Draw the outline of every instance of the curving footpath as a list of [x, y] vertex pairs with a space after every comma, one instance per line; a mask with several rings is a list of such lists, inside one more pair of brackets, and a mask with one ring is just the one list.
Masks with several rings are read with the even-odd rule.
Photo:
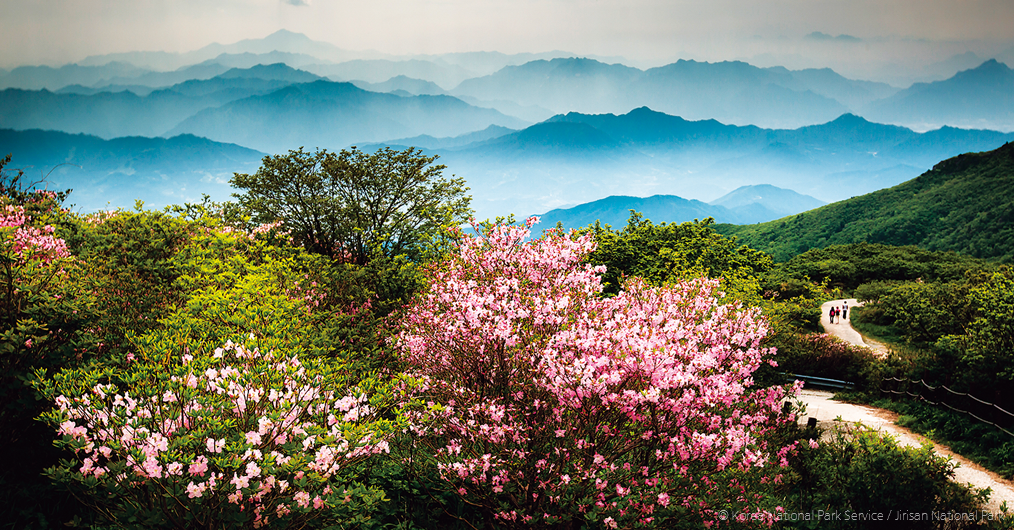
[[[798, 398], [807, 407], [799, 421], [805, 422], [807, 417], [815, 417], [822, 428], [831, 428], [837, 419], [848, 422], [859, 422], [896, 437], [900, 445], [919, 447], [924, 443], [931, 443], [936, 453], [951, 459], [959, 464], [955, 471], [954, 480], [961, 483], [966, 483], [978, 488], [990, 488], [992, 492], [988, 501], [982, 508], [999, 514], [1001, 503], [1006, 502], [1009, 507], [1014, 508], [1014, 482], [1009, 481], [940, 445], [895, 423], [898, 415], [892, 412], [867, 406], [845, 403], [832, 400], [833, 392], [804, 389]], [[870, 341], [864, 341], [861, 335], [844, 319], [839, 323], [829, 323], [828, 310], [833, 306], [842, 306], [843, 299], [826, 302], [822, 307], [821, 324], [828, 333], [854, 344], [871, 348], [881, 356], [886, 356], [887, 349], [884, 345]], [[847, 299], [850, 308], [860, 305], [853, 299]]]
[[871, 340], [864, 340], [860, 333], [852, 327], [848, 318], [841, 318], [840, 321], [836, 319], [835, 323], [830, 323], [829, 310], [833, 307], [842, 307], [846, 301], [850, 309], [849, 316], [851, 315], [851, 308], [856, 307], [860, 307], [864, 305], [853, 298], [848, 299], [839, 299], [826, 302], [821, 306], [821, 325], [826, 332], [843, 340], [852, 344], [868, 348], [872, 350], [881, 358], [886, 358], [889, 349], [884, 345], [878, 342]]

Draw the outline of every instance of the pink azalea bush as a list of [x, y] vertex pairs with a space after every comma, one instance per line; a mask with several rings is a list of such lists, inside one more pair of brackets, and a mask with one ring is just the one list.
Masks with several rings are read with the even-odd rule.
[[124, 519], [136, 512], [154, 512], [169, 526], [177, 528], [268, 527], [288, 528], [318, 517], [320, 511], [344, 504], [365, 493], [334, 479], [367, 457], [389, 451], [386, 438], [393, 427], [378, 418], [379, 409], [362, 388], [342, 386], [340, 378], [321, 363], [230, 342], [206, 356], [185, 356], [170, 368], [165, 382], [121, 392], [116, 385], [97, 383], [86, 394], [55, 397], [58, 408], [49, 415], [63, 441], [77, 456], [55, 478], [112, 493], [106, 499], [97, 494], [92, 500]]
[[718, 302], [717, 281], [701, 279], [658, 288], [634, 278], [613, 298], [601, 297], [603, 268], [581, 264], [596, 245], [591, 237], [551, 233], [541, 240], [527, 241], [534, 218], [523, 227], [494, 225], [479, 237], [463, 237], [457, 254], [430, 270], [429, 287], [405, 312], [396, 342], [413, 375], [421, 381], [417, 396], [429, 404], [408, 414], [417, 443], [434, 451], [441, 477], [469, 503], [482, 508], [490, 525], [505, 527], [548, 527], [596, 521], [608, 528], [661, 527], [680, 519], [711, 525], [730, 517], [772, 523], [777, 506], [770, 506], [763, 492], [777, 483], [794, 445], [780, 447], [769, 442], [775, 429], [795, 418], [782, 412], [782, 402], [797, 389], [753, 388], [751, 374], [773, 353], [759, 346], [768, 328], [757, 310]]
[[54, 235], [55, 228], [49, 225], [38, 228], [27, 223], [31, 220], [26, 214], [23, 206], [9, 204], [0, 208], [0, 233], [3, 233], [3, 252], [12, 256], [16, 263], [23, 264], [31, 260], [36, 260], [48, 264], [56, 260], [70, 256], [64, 240]]

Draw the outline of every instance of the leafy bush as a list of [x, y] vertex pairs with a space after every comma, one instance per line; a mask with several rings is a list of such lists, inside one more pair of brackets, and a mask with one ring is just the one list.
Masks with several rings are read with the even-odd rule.
[[[970, 294], [970, 301], [974, 311], [965, 336], [953, 339], [960, 343], [964, 351], [963, 361], [978, 374], [996, 374], [993, 392], [1009, 395], [1007, 391], [1014, 382], [1014, 269], [1008, 266], [990, 276], [988, 280], [972, 288]], [[1014, 404], [1014, 399], [1007, 397], [1003, 405]]]
[[[975, 526], [974, 522], [951, 521], [933, 522], [932, 514], [966, 514], [976, 512], [987, 497], [984, 490], [970, 489], [953, 481], [955, 463], [934, 453], [931, 444], [915, 447], [902, 446], [892, 437], [863, 425], [842, 424], [832, 429], [829, 437], [823, 437], [818, 447], [806, 449], [797, 461], [800, 475], [798, 505], [787, 508], [804, 515], [796, 525], [809, 528], [901, 528], [968, 527]], [[881, 514], [885, 521], [859, 521], [846, 519], [849, 514]], [[819, 512], [837, 514], [841, 519], [819, 517]], [[915, 514], [916, 520], [904, 520], [901, 514]]]
[[779, 368], [787, 372], [849, 381], [855, 383], [857, 391], [875, 391], [879, 389], [880, 377], [877, 358], [870, 349], [854, 346], [828, 334], [787, 334], [779, 337], [777, 345]]
[[710, 218], [700, 222], [654, 224], [633, 211], [627, 225], [620, 232], [596, 225], [584, 230], [594, 235], [598, 247], [587, 257], [590, 263], [605, 265], [603, 280], [605, 293], [618, 293], [625, 277], [639, 276], [652, 285], [662, 285], [700, 277], [723, 278], [723, 286], [732, 299], [755, 301], [760, 295], [756, 277], [773, 266], [770, 257], [749, 247], [738, 245], [734, 239], [724, 237], [712, 229], [713, 222]]
[[82, 274], [77, 288], [101, 300], [91, 329], [96, 338], [96, 351], [90, 352], [112, 362], [121, 362], [129, 347], [126, 337], [128, 333], [141, 334], [158, 326], [159, 319], [163, 318], [184, 299], [185, 292], [172, 287], [180, 273], [172, 261], [177, 252], [190, 241], [197, 224], [159, 212], [118, 210], [113, 212], [102, 212], [75, 219], [66, 229], [68, 245], [82, 267]]
[[49, 406], [30, 385], [35, 371], [73, 367], [89, 361], [94, 341], [88, 330], [94, 321], [97, 304], [91, 293], [79, 287], [83, 274], [80, 261], [71, 256], [59, 231], [68, 217], [60, 203], [62, 194], [20, 188], [18, 178], [3, 171], [5, 160], [0, 160], [0, 190], [10, 195], [0, 195], [0, 446], [16, 457], [0, 467], [0, 506], [4, 507], [0, 523], [14, 528], [45, 527], [68, 515], [68, 507], [74, 504], [66, 494], [56, 491], [39, 475], [42, 468], [56, 461], [58, 453], [50, 444], [51, 432], [34, 419]]

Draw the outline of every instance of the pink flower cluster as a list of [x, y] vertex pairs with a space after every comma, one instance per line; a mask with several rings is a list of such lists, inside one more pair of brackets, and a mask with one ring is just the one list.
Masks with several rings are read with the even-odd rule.
[[[138, 388], [145, 396], [119, 393], [114, 385], [96, 384], [88, 394], [71, 398], [60, 395], [55, 401], [64, 419], [57, 430], [74, 448], [82, 461], [79, 474], [114, 484], [126, 497], [160, 491], [171, 492], [186, 511], [202, 512], [190, 503], [233, 504], [239, 512], [248, 506], [254, 528], [279, 519], [311, 516], [310, 512], [325, 507], [330, 490], [326, 482], [337, 473], [368, 456], [390, 451], [384, 434], [371, 428], [377, 414], [364, 394], [354, 389], [342, 394], [294, 356], [288, 358], [229, 342], [203, 359], [186, 354], [172, 376], [157, 389]], [[195, 439], [196, 432], [209, 433], [210, 437]]]
[[527, 241], [532, 218], [525, 227], [495, 225], [482, 237], [464, 238], [455, 257], [431, 271], [429, 288], [405, 314], [397, 344], [416, 375], [425, 381], [421, 396], [437, 404], [412, 416], [422, 441], [436, 446], [442, 477], [470, 501], [486, 506], [505, 527], [562, 521], [576, 511], [593, 514], [607, 526], [657, 526], [670, 506], [687, 508], [714, 524], [718, 507], [736, 506], [756, 513], [759, 498], [744, 485], [749, 477], [759, 482], [780, 481], [779, 470], [794, 447], [770, 447], [766, 439], [778, 426], [794, 418], [782, 413], [782, 402], [794, 389], [753, 389], [752, 374], [771, 352], [759, 346], [768, 329], [757, 310], [718, 303], [718, 280], [701, 279], [659, 288], [634, 278], [617, 297], [602, 298], [601, 268], [581, 264], [595, 246], [591, 236], [552, 234], [541, 240]]
[[70, 256], [64, 240], [53, 235], [55, 229], [49, 225], [38, 228], [25, 224], [29, 221], [22, 206], [6, 205], [0, 212], [0, 231], [5, 232], [5, 237], [10, 243], [12, 252], [18, 257], [19, 261], [23, 263], [29, 260], [37, 260], [47, 263]]

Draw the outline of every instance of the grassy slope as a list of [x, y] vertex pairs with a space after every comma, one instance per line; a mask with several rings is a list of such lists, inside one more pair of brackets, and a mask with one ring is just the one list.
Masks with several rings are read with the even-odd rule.
[[774, 221], [753, 225], [716, 225], [722, 234], [738, 236], [743, 243], [771, 254], [780, 262], [813, 248], [821, 248], [829, 245], [865, 242], [895, 245], [914, 245], [931, 250], [951, 250], [976, 257], [1008, 262], [1014, 261], [1014, 143], [1008, 143], [992, 152], [964, 154], [944, 161], [917, 178], [893, 187]]

